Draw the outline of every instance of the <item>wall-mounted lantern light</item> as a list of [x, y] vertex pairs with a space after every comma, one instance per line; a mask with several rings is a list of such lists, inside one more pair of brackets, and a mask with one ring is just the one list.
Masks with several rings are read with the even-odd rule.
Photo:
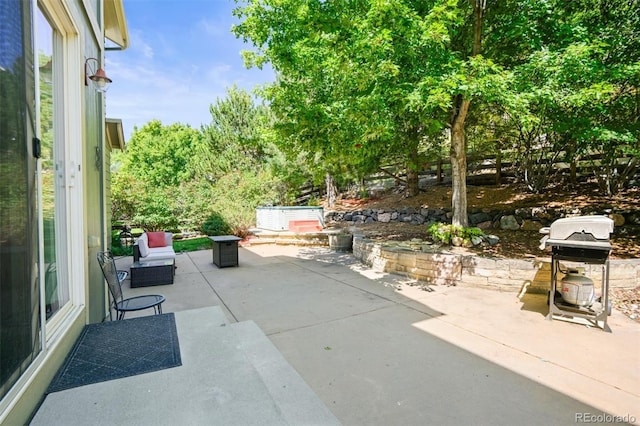
[[[95, 83], [96, 89], [99, 92], [106, 92], [107, 89], [112, 80], [108, 78], [105, 72], [99, 65], [98, 59], [94, 58], [88, 58], [85, 62], [85, 85], [88, 86], [89, 84], [89, 79]], [[97, 69], [94, 73], [90, 66], [89, 61], [95, 61]]]

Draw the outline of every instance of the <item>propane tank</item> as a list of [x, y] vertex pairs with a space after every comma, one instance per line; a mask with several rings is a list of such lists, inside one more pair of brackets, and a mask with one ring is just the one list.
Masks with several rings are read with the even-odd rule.
[[594, 303], [595, 295], [593, 281], [578, 271], [570, 269], [560, 282], [560, 292], [563, 300], [567, 303], [579, 306], [589, 307]]

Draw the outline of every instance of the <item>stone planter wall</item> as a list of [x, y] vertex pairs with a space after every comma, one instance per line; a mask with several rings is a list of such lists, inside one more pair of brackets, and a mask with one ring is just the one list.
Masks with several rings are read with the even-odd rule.
[[[537, 259], [523, 260], [488, 258], [468, 254], [425, 252], [421, 250], [381, 244], [356, 235], [353, 242], [353, 256], [377, 271], [401, 274], [428, 284], [447, 285], [456, 285], [491, 288], [507, 291], [520, 292], [524, 287], [530, 292], [546, 293], [549, 289], [551, 276], [550, 257]], [[634, 288], [640, 284], [640, 258], [631, 260], [610, 260], [609, 286], [619, 288]], [[561, 262], [562, 267], [578, 266], [585, 267], [585, 273], [593, 280], [596, 287], [601, 286], [601, 266], [567, 262]]]
[[[511, 210], [485, 209], [470, 209], [469, 217], [469, 226], [476, 226], [482, 229], [500, 228], [514, 230], [518, 229], [536, 231], [543, 227], [548, 226], [554, 221], [563, 217], [596, 214], [609, 216], [613, 219], [616, 228], [624, 226], [635, 227], [640, 227], [640, 211], [615, 211], [611, 209], [600, 210], [571, 208], [565, 209], [554, 209], [542, 207], [531, 207]], [[433, 222], [451, 223], [452, 213], [450, 209], [418, 208], [403, 208], [401, 209], [368, 209], [350, 212], [326, 212], [325, 217], [325, 222], [346, 222], [355, 225], [365, 223], [379, 222], [383, 223], [396, 222], [402, 222], [417, 225]]]

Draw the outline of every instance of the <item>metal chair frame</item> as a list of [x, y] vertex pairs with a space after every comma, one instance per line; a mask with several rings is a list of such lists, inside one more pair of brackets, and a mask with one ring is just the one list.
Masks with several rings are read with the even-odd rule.
[[157, 294], [136, 296], [129, 298], [124, 298], [119, 271], [117, 270], [114, 257], [110, 251], [106, 251], [97, 253], [97, 258], [108, 286], [111, 302], [110, 300], [109, 314], [110, 320], [113, 320], [112, 312], [112, 308], [117, 312], [117, 320], [122, 320], [127, 312], [137, 311], [152, 308], [156, 314], [162, 314], [162, 304], [165, 300], [165, 296]]

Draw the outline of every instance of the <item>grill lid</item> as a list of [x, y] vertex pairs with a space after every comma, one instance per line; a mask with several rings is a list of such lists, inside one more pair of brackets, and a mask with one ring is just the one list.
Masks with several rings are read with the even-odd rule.
[[592, 248], [610, 250], [611, 246], [609, 242], [610, 235], [614, 229], [614, 221], [605, 216], [579, 216], [559, 219], [552, 223], [550, 227], [540, 229], [540, 233], [547, 234], [541, 241], [541, 249], [545, 247], [554, 246]]
[[579, 216], [559, 219], [552, 223], [550, 228], [549, 235], [550, 239], [558, 239], [587, 240], [591, 239], [600, 240], [609, 240], [609, 236], [614, 230], [614, 224], [613, 220], [605, 216]]

